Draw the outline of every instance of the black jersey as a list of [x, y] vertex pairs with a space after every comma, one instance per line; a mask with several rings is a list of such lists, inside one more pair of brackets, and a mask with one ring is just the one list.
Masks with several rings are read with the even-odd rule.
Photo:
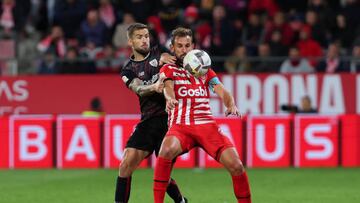
[[[134, 61], [132, 56], [129, 61], [122, 69], [121, 73], [123, 81], [126, 82], [126, 86], [129, 87], [129, 85], [134, 78], [138, 78], [142, 81], [144, 85], [149, 85], [154, 83], [158, 80], [159, 76], [159, 71], [161, 67], [159, 67], [160, 52], [158, 48], [154, 46], [150, 51], [148, 55], [141, 61]], [[165, 103], [166, 105], [165, 99], [163, 95], [158, 93], [156, 93], [146, 96], [140, 97], [138, 94], [141, 110], [141, 121], [156, 116], [167, 115], [165, 111]]]

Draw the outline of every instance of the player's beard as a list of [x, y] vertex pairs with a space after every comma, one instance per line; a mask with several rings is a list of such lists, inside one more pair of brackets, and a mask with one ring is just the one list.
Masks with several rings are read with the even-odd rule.
[[176, 56], [177, 61], [176, 62], [177, 66], [178, 64], [181, 68], [183, 64], [183, 60], [186, 55], [187, 54], [182, 54], [184, 55]]
[[147, 48], [135, 48], [135, 51], [140, 54], [144, 56], [144, 57], [150, 52], [150, 48], [149, 47]]

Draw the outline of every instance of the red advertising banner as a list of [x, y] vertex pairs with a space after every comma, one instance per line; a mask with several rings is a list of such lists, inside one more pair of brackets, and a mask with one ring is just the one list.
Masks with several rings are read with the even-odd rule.
[[[105, 112], [109, 114], [139, 114], [137, 97], [124, 85], [120, 77], [116, 75], [83, 75], [81, 76], [69, 75], [67, 76], [48, 76], [0, 77], [0, 115], [19, 114], [47, 114], [51, 113], [60, 114], [78, 114], [89, 108], [90, 100], [94, 97], [99, 97], [103, 104]], [[240, 111], [243, 113], [262, 114], [271, 114], [281, 112], [280, 105], [285, 104], [299, 105], [302, 97], [307, 94], [311, 99], [314, 108], [318, 109], [320, 113], [328, 114], [333, 113], [341, 114], [346, 113], [360, 113], [360, 75], [352, 74], [293, 74], [289, 75], [277, 74], [242, 74], [226, 75], [219, 76], [227, 89], [233, 94]], [[211, 100], [211, 107], [214, 115], [221, 114], [225, 111], [219, 97], [213, 94]]]
[[101, 119], [93, 117], [69, 116], [61, 115], [57, 117], [57, 138], [56, 142], [57, 150], [57, 168], [96, 168], [100, 167], [100, 162], [101, 158], [100, 149]]
[[70, 75], [58, 75], [55, 76], [0, 77], [0, 115], [21, 114], [79, 114], [89, 109], [90, 101], [95, 97], [100, 97], [105, 112], [115, 114], [138, 114], [139, 112], [137, 97], [125, 86], [119, 75], [86, 75], [82, 76]]
[[344, 115], [340, 117], [341, 121], [341, 139], [342, 137], [341, 146], [342, 151], [341, 156], [341, 165], [344, 167], [356, 167], [360, 166], [360, 116], [358, 115]]
[[30, 116], [10, 116], [9, 129], [9, 168], [53, 168], [53, 128], [54, 120], [53, 116], [49, 115]]
[[339, 152], [338, 148], [339, 142], [339, 122], [337, 116], [323, 116], [315, 115], [311, 116], [301, 115], [296, 115], [294, 122], [294, 162], [295, 167], [333, 167], [338, 166], [339, 160]]
[[8, 168], [9, 166], [9, 121], [8, 117], [0, 117], [0, 168]]
[[280, 115], [268, 116], [249, 116], [247, 122], [247, 159], [246, 159], [248, 167], [289, 167], [291, 163], [291, 150], [290, 145], [291, 127], [291, 123], [292, 117], [290, 116]]
[[[218, 124], [221, 131], [234, 145], [238, 152], [241, 160], [243, 160], [243, 134], [244, 126], [243, 121], [239, 118], [234, 117], [230, 117], [226, 118], [219, 117], [215, 119], [217, 123]], [[214, 168], [223, 167], [219, 163], [210, 156], [203, 150], [199, 148], [198, 160], [199, 158], [199, 167], [208, 168]]]
[[[121, 161], [123, 157], [125, 147], [127, 142], [135, 128], [137, 124], [140, 120], [140, 116], [111, 115], [105, 116], [104, 131], [104, 142], [103, 140], [104, 146], [104, 167], [109, 168], [118, 168]], [[139, 165], [140, 168], [144, 168], [148, 166], [148, 158]]]

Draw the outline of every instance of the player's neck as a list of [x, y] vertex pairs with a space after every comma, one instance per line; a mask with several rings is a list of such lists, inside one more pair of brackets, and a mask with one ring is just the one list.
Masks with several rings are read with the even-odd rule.
[[145, 59], [149, 54], [148, 52], [146, 55], [144, 55], [138, 52], [134, 51], [133, 52], [133, 57], [132, 57], [134, 61], [141, 61]]

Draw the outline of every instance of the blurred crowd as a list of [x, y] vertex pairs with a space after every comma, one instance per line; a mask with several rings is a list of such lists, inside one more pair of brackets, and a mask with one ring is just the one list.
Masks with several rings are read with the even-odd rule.
[[2, 0], [0, 7], [0, 40], [13, 39], [16, 43], [16, 55], [20, 72], [46, 74], [71, 73], [117, 73], [131, 53], [127, 45], [126, 30], [131, 23], [140, 22], [150, 25], [153, 45], [158, 45], [165, 49], [169, 49], [169, 35], [171, 30], [179, 26], [186, 26], [193, 30], [197, 48], [208, 51], [213, 58], [215, 71], [228, 73], [243, 72], [279, 72], [283, 73], [336, 72], [360, 72], [360, 12], [360, 0], [355, 0]]

